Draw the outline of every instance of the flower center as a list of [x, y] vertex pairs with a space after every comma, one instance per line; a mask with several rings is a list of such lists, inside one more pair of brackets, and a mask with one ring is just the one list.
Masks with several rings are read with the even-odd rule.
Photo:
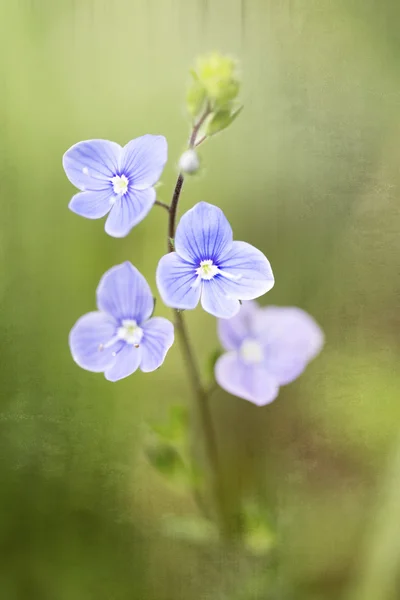
[[264, 357], [263, 354], [263, 349], [261, 345], [258, 341], [250, 339], [246, 339], [242, 344], [239, 351], [240, 356], [245, 363], [252, 364], [256, 364], [261, 363]]
[[143, 337], [143, 331], [137, 324], [135, 320], [126, 319], [122, 321], [122, 326], [118, 327], [117, 335], [118, 339], [125, 341], [128, 344], [138, 347]]
[[200, 266], [196, 269], [196, 273], [201, 279], [206, 280], [211, 280], [219, 271], [218, 266], [214, 265], [212, 259], [208, 260], [204, 260], [200, 262]]
[[124, 175], [115, 175], [111, 180], [111, 182], [113, 186], [114, 193], [120, 195], [124, 195], [128, 190], [129, 181], [128, 178]]

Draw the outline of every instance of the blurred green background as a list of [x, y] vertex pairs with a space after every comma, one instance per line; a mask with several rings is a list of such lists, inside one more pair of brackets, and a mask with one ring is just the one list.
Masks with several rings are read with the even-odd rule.
[[[95, 308], [95, 288], [104, 271], [128, 258], [146, 275], [155, 293], [155, 264], [165, 250], [165, 213], [157, 208], [123, 241], [107, 237], [101, 221], [87, 221], [66, 208], [74, 191], [62, 171], [61, 158], [66, 149], [78, 140], [101, 137], [124, 143], [144, 133], [165, 134], [169, 143], [169, 158], [159, 198], [169, 202], [179, 157], [189, 132], [183, 103], [189, 68], [198, 54], [215, 50], [232, 53], [242, 62], [244, 112], [231, 128], [202, 147], [204, 174], [185, 183], [181, 211], [202, 199], [220, 205], [232, 223], [236, 239], [245, 239], [264, 250], [273, 265], [277, 285], [261, 302], [300, 306], [314, 315], [326, 333], [326, 347], [300, 380], [283, 389], [276, 403], [261, 409], [218, 390], [212, 404], [232, 513], [251, 495], [276, 513], [280, 536], [278, 575], [282, 583], [278, 599], [320, 600], [324, 599], [393, 600], [400, 597], [400, 405], [399, 132], [400, 73], [399, 2], [393, 0], [0, 0], [0, 554], [0, 598], [6, 600], [265, 600], [271, 597], [267, 574], [268, 557], [253, 557], [241, 551], [198, 546], [163, 536], [160, 526], [164, 514], [196, 514], [192, 501], [169, 490], [142, 457], [143, 424], [149, 419], [164, 418], [171, 404], [192, 403], [177, 344], [172, 348], [162, 369], [150, 375], [139, 374], [113, 385], [100, 376], [82, 371], [72, 362], [67, 343], [69, 329], [80, 315]], [[202, 365], [217, 343], [214, 319], [199, 309], [187, 316]], [[170, 314], [159, 302], [157, 314]]]

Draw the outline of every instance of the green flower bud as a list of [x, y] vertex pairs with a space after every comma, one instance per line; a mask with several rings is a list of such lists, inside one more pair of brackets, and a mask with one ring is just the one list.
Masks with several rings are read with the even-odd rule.
[[224, 107], [234, 100], [238, 95], [240, 88], [240, 82], [238, 77], [236, 61], [229, 57], [221, 55], [217, 52], [205, 57], [202, 57], [198, 60], [197, 71], [198, 82], [204, 89], [212, 107]]
[[187, 91], [186, 98], [187, 109], [189, 113], [192, 117], [196, 117], [200, 112], [205, 102], [206, 98], [206, 90], [203, 85], [199, 80], [196, 73], [192, 72], [193, 79]]

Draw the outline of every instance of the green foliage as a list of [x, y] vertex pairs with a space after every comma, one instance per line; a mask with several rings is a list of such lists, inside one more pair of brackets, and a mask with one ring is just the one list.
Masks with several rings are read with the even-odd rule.
[[164, 443], [156, 443], [146, 447], [146, 455], [152, 467], [172, 483], [181, 484], [187, 481], [186, 471], [186, 467], [178, 451], [171, 445]]
[[199, 80], [196, 73], [191, 70], [192, 80], [187, 90], [186, 97], [186, 101], [187, 109], [189, 113], [193, 118], [199, 115], [204, 104], [206, 99], [206, 90], [203, 85]]
[[187, 439], [188, 427], [188, 411], [186, 407], [175, 405], [170, 408], [169, 415], [167, 421], [163, 423], [150, 424], [151, 429], [161, 441], [171, 442], [177, 444], [185, 443]]
[[218, 532], [214, 524], [207, 520], [199, 517], [191, 516], [179, 516], [169, 515], [164, 517], [163, 522], [163, 530], [166, 535], [175, 539], [185, 541], [201, 544], [207, 544], [216, 542], [218, 539]]
[[238, 78], [236, 61], [227, 56], [215, 52], [209, 55], [199, 58], [197, 64], [197, 72], [198, 82], [203, 86], [206, 95], [211, 104], [212, 108], [222, 108], [230, 104], [238, 95], [240, 88], [240, 83]]
[[208, 123], [206, 129], [206, 134], [210, 136], [214, 135], [225, 129], [232, 124], [234, 120], [238, 117], [242, 110], [244, 106], [241, 106], [232, 112], [231, 113], [231, 109], [223, 109], [219, 111], [214, 113]]
[[262, 556], [269, 553], [275, 544], [275, 535], [264, 510], [252, 503], [245, 507], [243, 515], [243, 543], [250, 553], [257, 556]]

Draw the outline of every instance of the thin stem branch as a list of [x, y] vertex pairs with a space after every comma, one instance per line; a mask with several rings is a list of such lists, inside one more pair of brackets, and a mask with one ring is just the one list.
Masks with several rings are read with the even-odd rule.
[[170, 208], [170, 206], [162, 201], [156, 200], [155, 203], [155, 205], [159, 206], [165, 209], [169, 212]]

